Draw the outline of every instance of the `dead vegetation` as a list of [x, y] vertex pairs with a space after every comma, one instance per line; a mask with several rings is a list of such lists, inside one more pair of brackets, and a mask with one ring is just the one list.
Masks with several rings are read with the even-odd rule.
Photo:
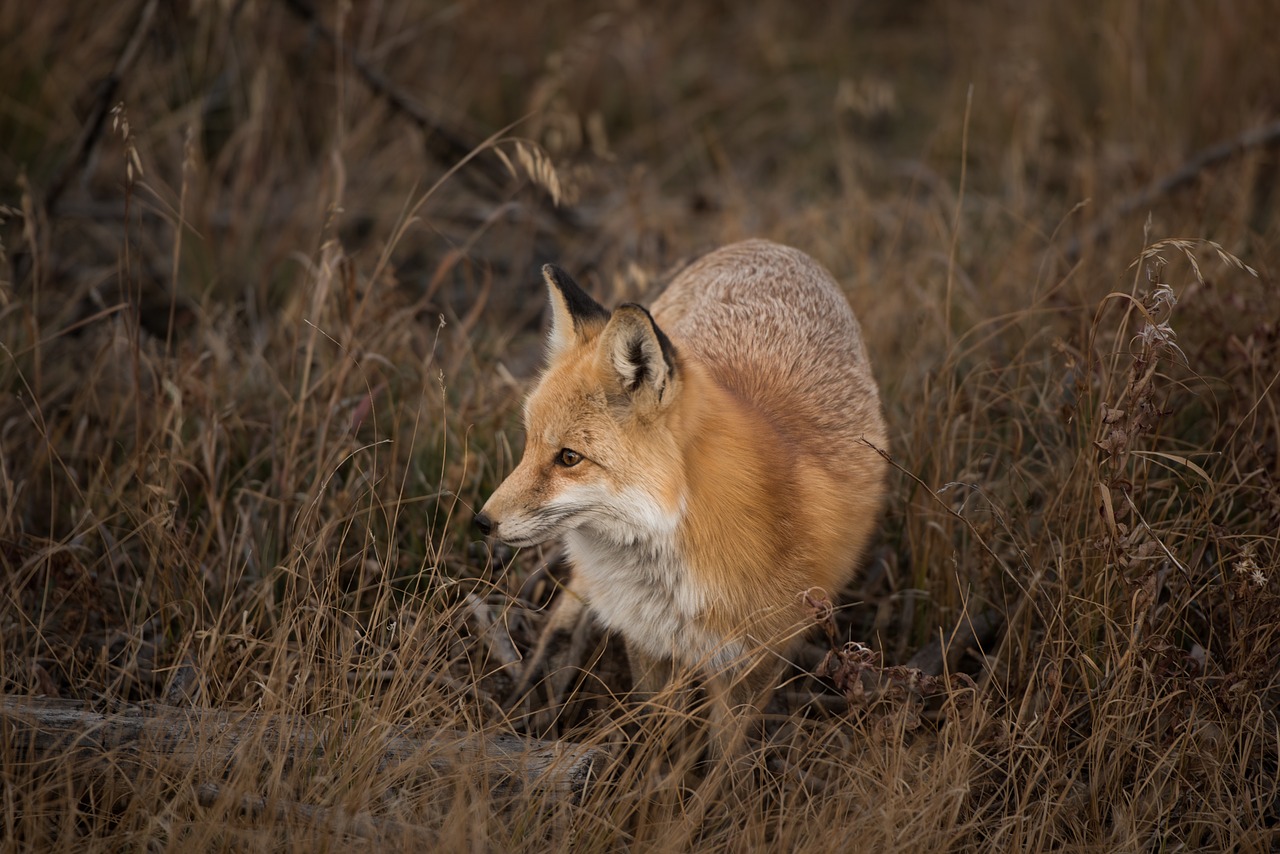
[[[0, 278], [0, 692], [4, 848], [297, 849], [377, 844], [503, 850], [1272, 850], [1280, 821], [1280, 445], [1276, 163], [1277, 19], [1268, 3], [902, 4], [525, 4], [139, 3], [0, 6]], [[699, 251], [752, 234], [798, 245], [843, 281], [865, 328], [893, 434], [894, 481], [881, 535], [854, 590], [810, 601], [818, 628], [783, 685], [747, 777], [714, 787], [730, 771], [701, 762], [696, 692], [674, 689], [641, 708], [629, 701], [621, 651], [587, 623], [562, 642], [527, 691], [514, 690], [557, 586], [554, 554], [489, 550], [469, 528], [472, 512], [519, 458], [519, 402], [541, 358], [541, 262], [562, 264], [606, 302], [645, 296]], [[593, 758], [575, 790], [536, 770], [537, 738]], [[93, 727], [174, 717], [191, 723], [182, 738], [109, 741]], [[457, 745], [520, 742], [497, 775], [473, 767]], [[91, 723], [62, 741], [31, 710], [49, 702]], [[311, 741], [290, 742], [278, 724], [294, 721]], [[419, 746], [389, 764], [386, 744]]]

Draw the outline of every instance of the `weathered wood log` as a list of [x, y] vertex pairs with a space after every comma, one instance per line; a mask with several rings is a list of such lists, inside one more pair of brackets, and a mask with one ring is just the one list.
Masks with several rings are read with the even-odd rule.
[[301, 762], [367, 763], [374, 775], [393, 785], [416, 773], [456, 774], [499, 795], [531, 790], [577, 802], [602, 775], [611, 756], [606, 748], [561, 741], [541, 741], [508, 734], [478, 734], [440, 728], [421, 732], [375, 721], [341, 722], [317, 717], [153, 705], [129, 706], [105, 713], [87, 709], [79, 702], [12, 696], [0, 698], [0, 737], [28, 762], [54, 758], [74, 752], [89, 760], [110, 753], [113, 762], [157, 760], [194, 770], [199, 776], [218, 779], [240, 762], [260, 763], [265, 759], [287, 768]]

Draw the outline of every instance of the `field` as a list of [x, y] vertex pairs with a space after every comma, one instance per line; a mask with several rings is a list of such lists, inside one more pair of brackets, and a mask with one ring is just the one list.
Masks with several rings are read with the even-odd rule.
[[[1089, 2], [604, 3], [74, 0], [0, 5], [0, 809], [4, 850], [348, 850], [371, 845], [469, 850], [1270, 851], [1280, 844], [1280, 22], [1271, 2]], [[863, 324], [890, 425], [892, 478], [879, 533], [854, 586], [814, 608], [814, 633], [788, 671], [747, 774], [704, 756], [697, 689], [675, 687], [642, 710], [632, 701], [621, 644], [584, 624], [522, 697], [514, 690], [563, 572], [553, 548], [516, 551], [483, 542], [470, 519], [521, 454], [520, 404], [542, 361], [545, 299], [537, 268], [553, 260], [607, 304], [649, 298], [684, 264], [716, 246], [753, 235], [799, 246], [833, 271]]]

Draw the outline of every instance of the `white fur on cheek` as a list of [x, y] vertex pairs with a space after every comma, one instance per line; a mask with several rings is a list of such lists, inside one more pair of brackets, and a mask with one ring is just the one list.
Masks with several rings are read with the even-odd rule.
[[581, 488], [570, 487], [542, 505], [518, 515], [505, 518], [500, 522], [499, 535], [510, 546], [525, 547], [541, 543], [560, 535], [570, 528], [580, 523], [582, 516], [593, 509], [592, 496], [582, 494], [589, 491]]

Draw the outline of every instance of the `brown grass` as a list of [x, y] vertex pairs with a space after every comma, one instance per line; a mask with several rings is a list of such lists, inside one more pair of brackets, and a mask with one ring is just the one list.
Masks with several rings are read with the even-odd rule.
[[[49, 3], [0, 6], [0, 237], [4, 249], [0, 304], [0, 691], [73, 698], [99, 709], [152, 701], [297, 715], [347, 725], [324, 758], [287, 764], [253, 741], [233, 768], [174, 763], [161, 750], [34, 759], [11, 728], [0, 730], [4, 848], [302, 849], [438, 844], [453, 849], [944, 850], [1271, 850], [1280, 818], [1280, 391], [1279, 224], [1275, 149], [1250, 148], [1067, 255], [1068, 243], [1125, 196], [1174, 170], [1197, 150], [1277, 117], [1280, 26], [1269, 3], [901, 4], [548, 4], [321, 3], [318, 20], [473, 152], [459, 167], [285, 2], [159, 4], [82, 162], [74, 145], [146, 4]], [[519, 403], [541, 356], [539, 263], [560, 263], [607, 301], [649, 295], [679, 263], [721, 243], [755, 234], [800, 246], [834, 271], [864, 323], [893, 433], [893, 494], [864, 578], [841, 598], [833, 643], [862, 642], [826, 668], [896, 666], [965, 613], [994, 615], [1005, 629], [940, 681], [889, 669], [890, 688], [874, 698], [814, 676], [827, 641], [797, 661], [750, 780], [720, 791], [675, 784], [698, 754], [675, 692], [669, 714], [636, 714], [615, 646], [580, 637], [586, 673], [559, 719], [540, 714], [539, 692], [508, 714], [499, 707], [543, 619], [542, 554], [490, 552], [469, 527], [472, 513], [520, 453]], [[528, 789], [511, 796], [467, 771], [380, 773], [360, 735], [395, 725], [538, 734], [612, 746], [617, 762], [580, 804]]]

